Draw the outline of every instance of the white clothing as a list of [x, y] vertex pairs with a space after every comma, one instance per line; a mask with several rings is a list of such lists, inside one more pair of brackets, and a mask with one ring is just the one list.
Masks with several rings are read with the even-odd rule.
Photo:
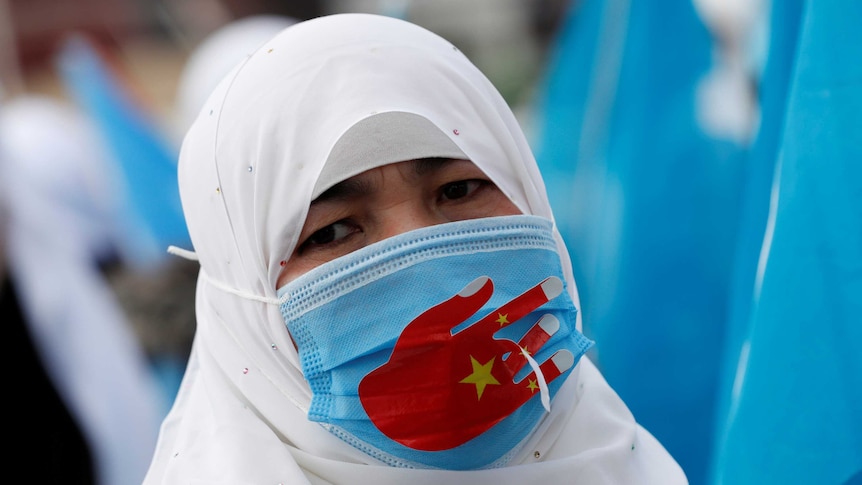
[[185, 134], [211, 92], [222, 78], [234, 67], [263, 43], [285, 28], [297, 22], [295, 18], [269, 14], [261, 14], [241, 18], [225, 25], [208, 35], [191, 53], [184, 66], [178, 81], [174, 110], [176, 118], [175, 122], [181, 135]]
[[127, 317], [97, 263], [126, 240], [118, 232], [119, 196], [114, 185], [118, 175], [91, 120], [76, 110], [52, 98], [27, 95], [6, 102], [0, 108], [0, 203], [8, 212], [4, 233], [8, 270], [20, 296], [22, 309], [37, 352], [54, 386], [83, 432], [92, 452], [97, 483], [109, 485], [131, 485], [140, 483], [146, 472], [168, 399], [152, 372], [149, 361]]
[[[292, 254], [325, 163], [346, 163], [342, 179], [357, 173], [346, 157], [330, 157], [333, 147], [352, 126], [377, 114], [391, 112], [413, 113], [430, 121], [498, 185], [523, 212], [553, 219], [543, 182], [529, 146], [509, 107], [488, 79], [452, 44], [424, 29], [401, 20], [368, 14], [337, 14], [294, 24], [268, 41], [224, 79], [209, 98], [184, 140], [179, 161], [180, 192], [194, 248], [201, 265], [196, 305], [198, 327], [190, 362], [174, 407], [165, 421], [146, 484], [200, 483], [313, 484], [369, 483], [454, 484], [556, 483], [617, 484], [687, 484], [680, 466], [636, 420], [588, 359], [583, 357], [552, 404], [530, 447], [505, 468], [461, 472], [388, 467], [346, 444], [306, 417], [311, 395], [276, 300], [276, 285], [282, 262]], [[573, 301], [578, 302], [570, 262], [558, 232], [556, 236]], [[379, 159], [361, 162], [360, 170], [389, 163], [386, 146], [379, 148]]]

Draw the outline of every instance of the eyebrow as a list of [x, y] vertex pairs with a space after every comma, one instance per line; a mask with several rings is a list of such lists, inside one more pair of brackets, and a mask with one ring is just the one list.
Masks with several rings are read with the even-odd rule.
[[418, 176], [423, 176], [438, 170], [457, 161], [455, 159], [445, 158], [425, 158], [423, 159], [414, 160], [413, 167], [414, 173]]
[[[365, 178], [360, 176], [354, 176], [338, 183], [326, 190], [310, 203], [313, 205], [323, 202], [340, 199], [344, 199], [361, 195], [371, 192], [374, 184]], [[425, 158], [411, 161], [411, 167], [413, 172], [418, 178], [433, 173], [458, 160], [446, 158]]]
[[371, 182], [363, 178], [357, 178], [353, 177], [336, 184], [323, 192], [315, 199], [311, 203], [312, 206], [323, 202], [340, 199], [343, 199], [371, 192], [373, 187]]

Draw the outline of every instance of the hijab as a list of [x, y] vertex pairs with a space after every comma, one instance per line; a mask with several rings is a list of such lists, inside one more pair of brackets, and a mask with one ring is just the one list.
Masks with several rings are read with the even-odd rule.
[[261, 14], [243, 17], [224, 25], [208, 35], [198, 44], [190, 54], [180, 74], [177, 87], [174, 108], [175, 121], [178, 135], [184, 134], [197, 115], [208, 96], [225, 74], [233, 68], [235, 64], [283, 29], [297, 22], [295, 18], [271, 14]]
[[[184, 139], [179, 160], [180, 192], [196, 257], [201, 267], [196, 296], [197, 331], [188, 367], [173, 408], [163, 424], [158, 445], [145, 483], [285, 483], [338, 484], [342, 483], [485, 484], [524, 483], [687, 483], [681, 469], [663, 447], [641, 426], [587, 358], [582, 358], [567, 380], [537, 432], [532, 447], [503, 468], [468, 471], [396, 468], [380, 464], [307, 419], [311, 394], [280, 311], [275, 286], [284, 261], [293, 253], [311, 201], [327, 186], [371, 168], [417, 155], [415, 145], [448, 150], [453, 146], [480, 167], [523, 212], [554, 220], [538, 168], [514, 115], [494, 86], [455, 46], [435, 34], [403, 20], [369, 14], [338, 14], [305, 21], [286, 28], [237, 65], [214, 90]], [[402, 130], [403, 136], [362, 141], [363, 135], [393, 124], [366, 122], [380, 115], [394, 113], [405, 119], [426, 119]], [[574, 280], [563, 240], [554, 232], [572, 299], [578, 304]], [[344, 139], [355, 140], [357, 157], [346, 156]], [[430, 124], [437, 129], [433, 135], [420, 128]]]

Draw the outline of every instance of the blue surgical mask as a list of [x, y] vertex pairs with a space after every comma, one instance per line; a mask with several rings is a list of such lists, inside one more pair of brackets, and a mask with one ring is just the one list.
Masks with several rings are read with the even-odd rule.
[[308, 416], [351, 445], [392, 466], [464, 470], [504, 466], [524, 445], [541, 421], [565, 379], [592, 342], [576, 330], [576, 309], [566, 290], [551, 221], [537, 216], [519, 215], [470, 220], [427, 227], [389, 238], [318, 267], [279, 289], [282, 315], [298, 349], [303, 372], [313, 393]]

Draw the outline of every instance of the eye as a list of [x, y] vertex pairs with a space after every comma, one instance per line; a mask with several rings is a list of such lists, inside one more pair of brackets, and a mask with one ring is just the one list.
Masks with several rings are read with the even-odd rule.
[[301, 252], [311, 248], [337, 244], [342, 240], [348, 237], [352, 234], [361, 231], [356, 225], [346, 220], [341, 220], [320, 229], [311, 234], [306, 240], [302, 242], [298, 248]]
[[474, 179], [470, 180], [464, 180], [445, 184], [441, 189], [441, 193], [442, 197], [448, 200], [455, 200], [460, 199], [469, 195], [488, 182], [481, 180]]

